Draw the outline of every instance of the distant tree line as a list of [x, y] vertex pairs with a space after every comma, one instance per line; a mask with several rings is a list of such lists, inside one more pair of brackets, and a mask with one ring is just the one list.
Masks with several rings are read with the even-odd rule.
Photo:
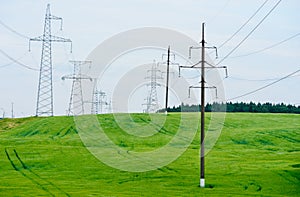
[[[215, 102], [211, 104], [210, 103], [206, 104], [205, 109], [206, 112], [239, 112], [243, 112], [264, 113], [293, 113], [300, 114], [300, 106], [296, 107], [298, 106], [288, 104], [288, 105], [283, 103], [277, 104], [273, 104], [268, 102], [264, 103], [256, 103], [252, 102], [248, 103], [242, 102], [231, 103], [233, 102], [221, 103], [217, 103]], [[170, 107], [166, 110], [169, 112], [196, 112], [200, 111], [200, 105], [190, 105], [182, 103], [180, 106], [176, 106]], [[166, 109], [160, 109], [159, 112], [162, 112]]]

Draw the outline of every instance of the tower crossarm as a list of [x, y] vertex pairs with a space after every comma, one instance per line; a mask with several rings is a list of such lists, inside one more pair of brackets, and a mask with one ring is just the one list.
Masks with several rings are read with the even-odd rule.
[[62, 80], [68, 79], [72, 79], [76, 80], [81, 79], [86, 79], [92, 81], [92, 78], [88, 76], [84, 75], [66, 75], [62, 77]]
[[53, 42], [72, 42], [71, 39], [65, 38], [60, 37], [51, 35], [50, 37], [50, 41]]

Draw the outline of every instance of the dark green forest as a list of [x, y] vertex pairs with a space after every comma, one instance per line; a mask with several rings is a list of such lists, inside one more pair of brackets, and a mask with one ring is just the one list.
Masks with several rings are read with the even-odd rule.
[[[300, 114], [300, 106], [298, 106], [287, 104], [282, 103], [278, 104], [273, 104], [268, 102], [264, 103], [256, 103], [252, 102], [248, 103], [244, 102], [238, 102], [234, 103], [230, 102], [224, 103], [219, 103], [213, 102], [215, 103], [210, 103], [206, 104], [205, 109], [206, 112], [243, 112], [264, 113], [293, 113]], [[166, 110], [169, 112], [195, 112], [200, 111], [200, 105], [190, 105], [182, 103], [180, 106], [176, 106], [170, 107]], [[158, 111], [161, 112], [165, 111], [165, 109], [162, 109]]]

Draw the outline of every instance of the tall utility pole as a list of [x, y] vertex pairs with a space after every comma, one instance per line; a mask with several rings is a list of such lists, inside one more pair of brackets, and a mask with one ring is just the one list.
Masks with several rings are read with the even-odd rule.
[[205, 70], [204, 65], [205, 67], [205, 47], [204, 32], [204, 28], [205, 24], [203, 22], [202, 26], [202, 30], [201, 53], [201, 142], [200, 140], [201, 146], [200, 165], [201, 166], [200, 173], [200, 187], [205, 187], [205, 152], [204, 148], [205, 148], [204, 144], [205, 132], [205, 108]]
[[166, 91], [165, 106], [165, 114], [166, 114], [169, 112], [167, 111], [168, 107], [168, 98], [169, 82], [169, 74], [170, 58], [170, 46], [168, 47], [167, 58], [167, 71], [166, 75], [167, 73], [166, 80]]
[[84, 114], [84, 107], [83, 100], [82, 89], [81, 80], [83, 79], [87, 79], [91, 81], [92, 81], [92, 78], [88, 76], [83, 75], [81, 72], [81, 66], [85, 64], [91, 64], [91, 61], [71, 61], [69, 62], [73, 63], [74, 69], [73, 74], [64, 76], [63, 75], [62, 80], [69, 79], [73, 80], [72, 82], [72, 86], [70, 99], [69, 104], [68, 115], [80, 115]]
[[51, 20], [61, 20], [61, 29], [62, 27], [62, 18], [51, 15], [50, 10], [50, 4], [48, 4], [46, 11], [44, 27], [44, 31], [43, 35], [35, 38], [30, 38], [29, 43], [32, 41], [42, 41], [42, 49], [39, 78], [38, 91], [36, 110], [36, 116], [53, 116], [53, 92], [52, 71], [52, 55], [51, 42], [71, 42], [71, 40], [55, 36], [51, 34]]
[[[216, 50], [216, 55], [217, 57], [217, 48], [215, 47], [206, 47], [205, 44], [205, 38], [204, 34], [205, 34], [204, 28], [206, 23], [202, 23], [202, 36], [201, 45], [199, 48], [198, 46], [194, 47], [190, 47], [189, 52], [191, 57], [191, 50], [194, 49], [201, 49], [201, 58], [200, 62], [190, 66], [180, 66], [180, 68], [187, 68], [198, 69], [200, 68], [196, 66], [200, 63], [201, 74], [200, 85], [201, 91], [200, 95], [201, 101], [200, 100], [201, 106], [201, 113], [200, 124], [201, 122], [200, 131], [200, 178], [199, 183], [200, 181], [200, 187], [205, 187], [205, 135], [205, 89], [208, 88], [216, 88], [215, 86], [211, 87], [206, 87], [205, 84], [206, 83], [205, 78], [205, 69], [210, 69], [223, 68], [227, 69], [227, 67], [225, 66], [220, 66], [218, 67], [208, 63], [205, 59], [205, 49], [207, 48]], [[198, 88], [200, 87], [190, 86], [189, 89], [192, 88]], [[208, 67], [204, 65], [206, 65], [207, 63]]]
[[147, 77], [145, 78], [148, 79], [150, 78], [150, 83], [149, 81], [148, 86], [150, 86], [150, 90], [147, 98], [146, 99], [146, 107], [145, 111], [146, 113], [157, 112], [155, 111], [159, 109], [159, 107], [157, 95], [157, 86], [160, 86], [159, 82], [158, 84], [157, 81], [158, 79], [162, 79], [162, 77], [157, 74], [162, 72], [157, 68], [157, 64], [154, 62], [151, 70], [148, 70], [148, 74], [150, 71], [150, 77]]
[[[166, 75], [166, 87], [165, 104], [165, 114], [167, 115], [168, 111], [167, 113], [168, 105], [169, 89], [169, 76], [170, 72], [169, 70], [171, 65], [175, 65], [179, 66], [179, 63], [175, 63], [170, 61], [171, 52], [170, 47], [169, 45], [167, 53], [167, 62], [162, 62], [162, 64], [166, 64], [167, 68]], [[172, 55], [174, 58], [175, 61], [175, 54], [172, 54]], [[164, 54], [161, 56], [163, 57], [166, 55]]]

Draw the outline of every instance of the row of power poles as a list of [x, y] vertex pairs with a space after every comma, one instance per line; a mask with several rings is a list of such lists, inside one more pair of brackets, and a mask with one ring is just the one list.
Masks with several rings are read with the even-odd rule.
[[[42, 41], [42, 50], [40, 68], [37, 100], [36, 107], [36, 116], [53, 116], [53, 93], [52, 70], [52, 49], [51, 42], [73, 42], [69, 39], [58, 37], [51, 34], [51, 20], [60, 20], [62, 23], [62, 18], [50, 14], [50, 6], [48, 3], [46, 11], [43, 35], [35, 38], [31, 38], [29, 41]], [[205, 69], [226, 68], [224, 67], [217, 67], [207, 63], [205, 59], [205, 49], [209, 48], [216, 49], [216, 47], [205, 47], [204, 24], [203, 22], [202, 27], [202, 38], [200, 47], [190, 47], [190, 54], [193, 49], [201, 49], [201, 60], [199, 64], [190, 66], [180, 66], [180, 68], [195, 69], [201, 69], [200, 87], [189, 87], [192, 88], [201, 88], [200, 95], [201, 100], [200, 107], [201, 105], [200, 132], [201, 132], [200, 139], [200, 187], [205, 187], [205, 148], [204, 144], [205, 134], [205, 89], [210, 87], [206, 87], [205, 76]], [[93, 80], [88, 76], [81, 75], [81, 66], [84, 64], [91, 64], [87, 61], [71, 61], [74, 65], [74, 70], [73, 74], [62, 77], [62, 79], [71, 79], [73, 80], [68, 112], [69, 115], [76, 114], [84, 114], [83, 103], [84, 103], [82, 95], [81, 80]], [[157, 72], [159, 72], [155, 63], [151, 70], [150, 94], [147, 99], [146, 104], [146, 112], [150, 112], [152, 108], [158, 106], [156, 90], [157, 82]], [[165, 107], [165, 112], [167, 115], [169, 91], [169, 68], [171, 64], [170, 57], [171, 51], [169, 46], [168, 48], [167, 59], [166, 84]], [[94, 111], [99, 109], [95, 107]], [[105, 96], [99, 92], [101, 96]]]

